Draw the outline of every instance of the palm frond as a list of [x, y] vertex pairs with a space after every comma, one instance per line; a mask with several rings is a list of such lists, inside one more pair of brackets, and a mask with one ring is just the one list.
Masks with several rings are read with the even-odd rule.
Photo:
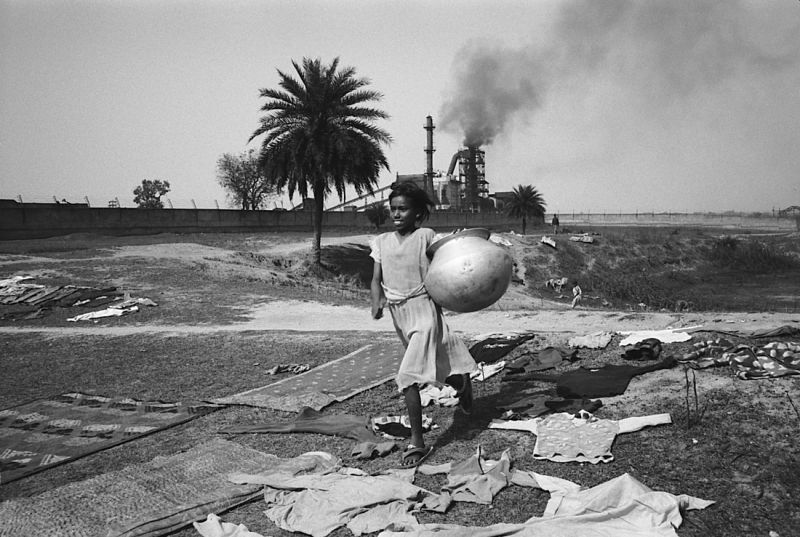
[[[302, 62], [292, 61], [296, 77], [278, 70], [279, 89], [268, 88], [260, 90], [260, 96], [267, 100], [260, 109], [268, 114], [260, 118], [258, 127], [251, 136], [249, 141], [262, 136], [259, 157], [259, 166], [271, 183], [281, 190], [286, 189], [291, 197], [297, 192], [304, 198], [311, 192], [316, 197], [324, 198], [333, 191], [342, 199], [348, 184], [359, 194], [373, 192], [382, 169], [390, 170], [382, 146], [391, 142], [390, 134], [373, 123], [390, 117], [385, 112], [368, 104], [382, 99], [383, 94], [368, 88], [369, 79], [357, 77], [355, 67], [339, 67], [339, 57], [326, 66], [320, 59], [303, 58]], [[315, 225], [321, 225], [321, 218], [316, 218]], [[321, 205], [316, 205], [314, 210], [321, 210]]]

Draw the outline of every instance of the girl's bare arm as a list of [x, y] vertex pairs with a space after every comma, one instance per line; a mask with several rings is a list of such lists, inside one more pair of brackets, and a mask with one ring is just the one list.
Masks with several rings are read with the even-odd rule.
[[382, 277], [382, 268], [380, 262], [375, 262], [374, 265], [370, 289], [371, 289], [371, 303], [372, 317], [375, 319], [380, 319], [383, 315], [383, 311], [386, 301], [382, 286], [381, 287]]

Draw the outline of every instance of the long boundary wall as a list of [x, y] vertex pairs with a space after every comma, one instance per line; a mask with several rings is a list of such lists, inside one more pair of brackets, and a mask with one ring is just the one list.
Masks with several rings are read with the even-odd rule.
[[591, 226], [633, 226], [637, 225], [664, 226], [739, 228], [751, 230], [800, 230], [800, 217], [789, 216], [785, 217], [752, 215], [748, 214], [684, 213], [637, 213], [633, 214], [617, 213], [559, 213], [560, 224], [570, 226], [584, 225]]
[[[31, 207], [24, 205], [0, 208], [0, 240], [50, 237], [78, 233], [96, 233], [112, 235], [130, 235], [159, 233], [293, 231], [309, 231], [313, 229], [313, 214], [309, 211], [247, 211], [223, 209], [149, 209], [127, 208], [92, 208], [85, 206], [56, 205]], [[712, 227], [757, 230], [800, 230], [800, 220], [793, 217], [776, 217], [701, 213], [689, 214], [667, 213], [611, 214], [588, 213], [559, 213], [561, 225], [575, 232], [582, 226], [622, 226], [627, 225], [660, 226]], [[496, 231], [521, 231], [521, 221], [500, 213], [434, 212], [426, 225], [441, 231], [470, 227], [484, 227]], [[370, 230], [374, 228], [363, 212], [323, 212], [323, 229]], [[537, 228], [536, 223], [528, 221], [528, 232], [534, 232]], [[539, 224], [538, 230], [548, 230]], [[551, 215], [544, 220], [549, 222]]]

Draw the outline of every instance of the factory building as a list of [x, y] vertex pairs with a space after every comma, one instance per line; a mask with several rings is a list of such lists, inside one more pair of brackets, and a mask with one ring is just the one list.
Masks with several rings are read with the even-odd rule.
[[422, 174], [396, 175], [396, 181], [413, 181], [429, 193], [436, 204], [436, 210], [443, 210], [479, 212], [495, 209], [494, 202], [489, 196], [488, 183], [485, 176], [485, 152], [478, 147], [469, 147], [461, 149], [452, 156], [447, 172], [435, 171], [433, 167], [433, 155], [435, 151], [433, 143], [433, 132], [435, 128], [431, 116], [427, 116], [424, 127], [427, 132], [426, 159], [426, 172]]

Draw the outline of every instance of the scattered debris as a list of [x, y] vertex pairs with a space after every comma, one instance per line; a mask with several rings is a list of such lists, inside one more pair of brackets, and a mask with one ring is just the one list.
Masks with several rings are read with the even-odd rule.
[[548, 279], [545, 283], [545, 287], [553, 290], [561, 294], [563, 287], [567, 285], [569, 280], [565, 277], [560, 278], [552, 278]]
[[293, 363], [291, 364], [282, 364], [278, 365], [266, 370], [266, 374], [270, 375], [274, 375], [288, 372], [294, 374], [299, 374], [304, 372], [310, 370], [310, 364], [301, 364]]
[[576, 235], [571, 236], [569, 240], [574, 242], [591, 243], [595, 242], [594, 238], [587, 233]]

